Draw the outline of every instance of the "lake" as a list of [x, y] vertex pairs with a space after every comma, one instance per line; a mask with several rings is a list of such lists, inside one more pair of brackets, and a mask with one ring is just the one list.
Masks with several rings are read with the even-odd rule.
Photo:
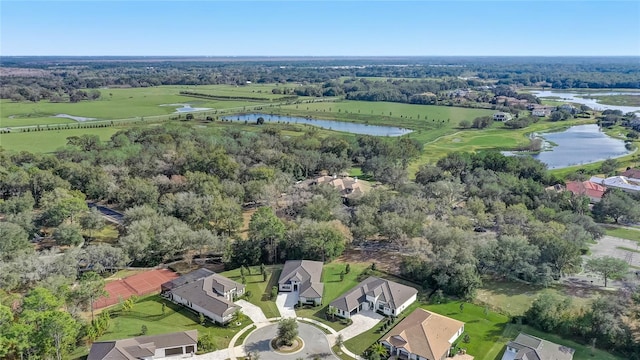
[[548, 165], [548, 169], [554, 169], [590, 163], [622, 156], [631, 153], [625, 147], [624, 141], [610, 137], [600, 130], [599, 126], [595, 124], [583, 125], [573, 126], [562, 132], [540, 133], [535, 135], [541, 137], [546, 141], [556, 144], [547, 151], [543, 151], [533, 157]]
[[628, 106], [623, 106], [600, 104], [597, 98], [598, 96], [617, 95], [631, 95], [636, 96], [640, 95], [640, 92], [604, 92], [582, 93], [561, 92], [555, 91], [532, 91], [531, 93], [539, 98], [550, 97], [559, 97], [558, 101], [581, 104], [588, 106], [593, 109], [601, 111], [604, 110], [619, 110], [624, 113], [640, 111], [640, 107]]
[[224, 120], [247, 122], [252, 123], [256, 123], [258, 117], [263, 117], [265, 122], [278, 123], [288, 123], [305, 124], [315, 126], [326, 129], [363, 135], [382, 136], [386, 136], [395, 137], [404, 135], [412, 132], [412, 130], [396, 127], [383, 126], [328, 120], [320, 120], [307, 118], [275, 115], [259, 114], [246, 114], [240, 115], [223, 117]]

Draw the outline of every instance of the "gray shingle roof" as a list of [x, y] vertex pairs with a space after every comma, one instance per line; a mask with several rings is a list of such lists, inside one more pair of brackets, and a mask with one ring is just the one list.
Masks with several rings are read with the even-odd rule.
[[196, 329], [187, 331], [165, 334], [138, 337], [119, 340], [97, 342], [93, 343], [89, 354], [86, 360], [135, 360], [144, 357], [153, 356], [156, 348], [169, 348], [187, 345], [193, 345], [197, 344], [198, 334]]
[[508, 343], [508, 346], [519, 350], [518, 351], [513, 360], [572, 360], [575, 350], [571, 348], [538, 338], [525, 333], [520, 333], [516, 339]]
[[360, 283], [354, 288], [332, 301], [330, 305], [339, 309], [349, 312], [356, 308], [359, 304], [365, 302], [367, 294], [374, 296], [380, 296], [380, 299], [389, 304], [394, 309], [403, 304], [410, 298], [417, 293], [417, 290], [411, 287], [396, 283], [388, 280], [375, 277], [369, 277]]
[[300, 296], [311, 298], [322, 297], [323, 291], [323, 285], [321, 282], [321, 278], [323, 263], [318, 261], [302, 260], [288, 260], [285, 264], [281, 273], [278, 283], [283, 284], [287, 283], [293, 280], [300, 282], [298, 291]]
[[221, 317], [224, 317], [232, 313], [239, 308], [238, 306], [224, 297], [219, 295], [213, 291], [213, 278], [209, 277], [172, 289], [171, 292], [179, 297], [199, 306], [208, 311]]

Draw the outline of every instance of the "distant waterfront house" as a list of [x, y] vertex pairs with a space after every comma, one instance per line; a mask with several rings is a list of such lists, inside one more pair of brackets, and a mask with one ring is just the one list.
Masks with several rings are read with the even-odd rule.
[[418, 308], [389, 331], [386, 336], [381, 340], [381, 344], [386, 347], [391, 356], [395, 356], [401, 359], [413, 359], [444, 360], [449, 356], [450, 350], [452, 345], [464, 331], [464, 323], [435, 313]]
[[318, 261], [302, 260], [290, 260], [285, 263], [278, 281], [278, 287], [280, 292], [297, 292], [299, 297], [299, 301], [303, 303], [319, 305], [322, 303], [322, 297], [324, 288], [321, 279], [323, 263]]
[[560, 106], [559, 105], [559, 110], [568, 112], [572, 114], [574, 114], [577, 112], [577, 108], [574, 106], [570, 104], [564, 104]]
[[169, 357], [184, 357], [191, 356], [197, 352], [197, 347], [198, 335], [197, 330], [191, 330], [180, 332], [149, 336], [143, 336], [119, 340], [93, 342], [87, 360], [126, 360], [143, 359], [148, 360], [157, 359], [161, 359]]
[[503, 122], [508, 121], [512, 119], [512, 115], [508, 113], [502, 112], [498, 112], [493, 115], [493, 120], [496, 121], [501, 121]]
[[376, 277], [369, 277], [353, 288], [331, 302], [330, 306], [337, 310], [337, 315], [344, 318], [348, 318], [357, 313], [364, 310], [373, 310], [388, 315], [392, 315], [396, 316], [400, 313], [416, 300], [418, 290], [411, 287]]
[[630, 178], [623, 176], [615, 176], [606, 178], [602, 178], [594, 176], [590, 180], [590, 181], [604, 186], [608, 188], [616, 188], [624, 191], [631, 192], [640, 192], [640, 179]]
[[600, 202], [607, 188], [595, 182], [587, 181], [582, 182], [576, 181], [570, 181], [566, 183], [566, 189], [576, 195], [581, 195], [589, 197], [591, 203], [596, 203]]
[[550, 116], [551, 113], [553, 108], [552, 107], [542, 106], [539, 105], [532, 108], [532, 115], [534, 116], [541, 117]]
[[502, 360], [572, 360], [575, 350], [571, 348], [553, 343], [521, 332], [515, 340], [509, 342], [502, 358]]
[[162, 295], [174, 302], [185, 306], [205, 316], [218, 323], [223, 324], [227, 323], [231, 320], [233, 313], [242, 307], [234, 304], [234, 298], [243, 294], [245, 289], [245, 286], [211, 271], [206, 269], [199, 269], [162, 285]]

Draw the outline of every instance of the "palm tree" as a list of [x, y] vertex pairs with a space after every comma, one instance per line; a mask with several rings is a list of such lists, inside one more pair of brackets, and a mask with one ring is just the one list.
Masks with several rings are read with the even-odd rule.
[[386, 347], [379, 342], [377, 342], [370, 346], [369, 351], [370, 355], [374, 357], [380, 359], [389, 357], [388, 356], [388, 351]]

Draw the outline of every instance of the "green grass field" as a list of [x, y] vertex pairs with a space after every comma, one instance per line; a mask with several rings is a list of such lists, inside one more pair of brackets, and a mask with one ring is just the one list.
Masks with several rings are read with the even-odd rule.
[[243, 106], [255, 106], [260, 102], [243, 100], [211, 100], [179, 95], [181, 91], [199, 92], [213, 95], [264, 98], [264, 103], [268, 104], [273, 100], [284, 96], [271, 94], [271, 89], [276, 86], [272, 84], [252, 85], [238, 87], [229, 85], [185, 86], [163, 86], [143, 88], [126, 88], [100, 89], [102, 95], [100, 99], [95, 101], [83, 101], [76, 103], [52, 103], [47, 101], [33, 102], [13, 102], [9, 100], [0, 100], [0, 127], [8, 127], [67, 123], [76, 121], [68, 119], [50, 117], [59, 114], [63, 114], [100, 119], [124, 119], [173, 114], [177, 106], [159, 106], [165, 104], [178, 104], [187, 103], [195, 107], [209, 108], [217, 110], [226, 109], [242, 110]]
[[590, 304], [592, 297], [598, 295], [595, 292], [581, 297], [571, 295], [566, 287], [558, 286], [545, 287], [532, 285], [519, 282], [507, 281], [484, 280], [483, 285], [479, 288], [475, 299], [482, 304], [486, 304], [489, 308], [497, 311], [501, 313], [515, 316], [524, 314], [529, 308], [534, 300], [542, 293], [550, 293], [565, 296], [572, 296], [572, 306], [577, 310]]
[[[463, 311], [460, 310], [460, 301], [452, 301], [442, 304], [414, 304], [406, 310], [401, 317], [406, 316], [419, 307], [461, 321], [465, 323], [465, 332], [456, 343], [459, 348], [466, 348], [468, 354], [473, 355], [476, 360], [501, 360], [507, 343], [512, 340], [522, 331], [556, 343], [574, 348], [576, 352], [573, 359], [580, 360], [594, 359], [603, 360], [621, 360], [621, 359], [604, 351], [596, 349], [592, 354], [590, 347], [560, 337], [556, 335], [543, 332], [527, 326], [511, 324], [507, 316], [491, 311], [485, 315], [485, 308], [465, 302]], [[354, 353], [360, 354], [376, 341], [383, 337], [385, 333], [380, 332], [380, 325], [345, 342], [345, 346]], [[470, 336], [470, 342], [465, 344], [462, 340], [466, 333]]]
[[[147, 325], [148, 335], [168, 333], [189, 330], [198, 330], [199, 336], [209, 332], [213, 337], [217, 348], [219, 349], [227, 347], [232, 337], [242, 328], [252, 322], [248, 319], [240, 326], [232, 325], [225, 327], [212, 324], [208, 322], [203, 325], [199, 324], [198, 316], [186, 308], [161, 299], [158, 294], [140, 298], [129, 312], [124, 313], [116, 307], [112, 312], [112, 323], [108, 332], [98, 340], [107, 340], [128, 338], [140, 335], [142, 325]], [[165, 314], [162, 314], [162, 302], [166, 304]]]
[[[461, 341], [464, 335], [461, 336], [457, 347], [466, 348], [468, 353], [474, 356], [479, 360], [493, 360], [502, 349], [505, 343], [498, 342], [508, 321], [506, 316], [493, 312], [489, 312], [487, 316], [484, 315], [484, 308], [473, 304], [465, 303], [463, 312], [460, 311], [460, 302], [454, 301], [443, 304], [437, 304], [431, 305], [415, 303], [404, 311], [400, 318], [404, 318], [418, 307], [465, 322], [465, 333], [470, 335], [471, 341], [467, 344]], [[361, 354], [372, 344], [384, 336], [386, 332], [380, 332], [380, 325], [345, 342], [345, 345], [348, 349], [356, 354]], [[397, 323], [402, 319], [398, 319]]]
[[591, 98], [592, 97], [597, 99], [598, 103], [610, 105], [625, 106], [629, 106], [640, 107], [640, 96], [636, 95], [598, 95], [596, 93], [589, 96], [581, 96], [586, 98], [587, 97]]
[[[245, 290], [251, 292], [251, 296], [248, 301], [261, 308], [267, 318], [277, 317], [281, 316], [275, 303], [275, 299], [269, 299], [272, 286], [277, 285], [277, 283], [282, 267], [281, 265], [273, 265], [271, 266], [266, 266], [265, 268], [268, 275], [267, 282], [263, 282], [263, 276], [259, 272], [259, 267], [252, 267], [252, 275], [245, 274], [246, 286]], [[220, 273], [224, 276], [235, 281], [240, 282], [241, 280], [240, 268], [227, 271]]]
[[634, 229], [618, 227], [607, 225], [604, 226], [606, 235], [635, 241], [640, 243], [640, 229], [634, 230]]
[[76, 136], [80, 136], [84, 134], [98, 135], [102, 141], [106, 141], [114, 134], [125, 127], [106, 127], [104, 128], [76, 129], [43, 131], [35, 132], [18, 132], [6, 134], [0, 134], [0, 147], [13, 151], [27, 151], [35, 153], [47, 153], [52, 152], [61, 147], [65, 146], [67, 137]]

